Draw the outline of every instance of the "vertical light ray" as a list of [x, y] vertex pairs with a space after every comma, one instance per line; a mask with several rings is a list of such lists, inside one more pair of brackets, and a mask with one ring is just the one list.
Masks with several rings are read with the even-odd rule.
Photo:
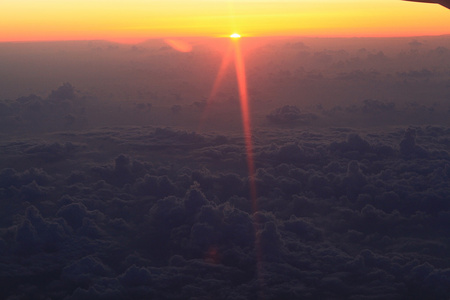
[[249, 182], [250, 196], [252, 204], [252, 210], [254, 218], [253, 223], [255, 234], [256, 268], [257, 277], [260, 288], [258, 292], [260, 300], [264, 298], [262, 291], [263, 284], [262, 271], [262, 252], [259, 231], [261, 230], [259, 221], [256, 212], [258, 212], [257, 194], [255, 178], [255, 170], [253, 146], [250, 114], [249, 101], [245, 64], [242, 55], [239, 39], [235, 39], [233, 40], [235, 51], [235, 66], [238, 86], [240, 99], [242, 123], [245, 140], [245, 144], [248, 170], [249, 176]]
[[199, 126], [199, 129], [203, 128], [204, 122], [205, 124], [206, 117], [208, 114], [211, 103], [216, 95], [220, 86], [220, 85], [224, 78], [226, 70], [230, 63], [232, 56], [231, 57], [232, 52], [232, 48], [230, 44], [222, 60], [221, 65], [220, 67], [209, 96], [207, 99], [207, 104], [205, 110], [203, 111]]
[[253, 152], [253, 148], [252, 135], [250, 115], [249, 104], [249, 100], [247, 86], [247, 81], [244, 61], [243, 59], [239, 42], [239, 39], [233, 40], [235, 53], [235, 64], [240, 100], [242, 122], [245, 140], [246, 153], [247, 157], [247, 165], [249, 173], [250, 194], [252, 202], [253, 211], [257, 211], [256, 186], [254, 175], [255, 175], [255, 170]]
[[232, 50], [231, 45], [227, 50], [227, 51], [222, 61], [217, 77], [215, 81], [208, 100], [212, 100], [212, 99], [217, 93], [219, 86], [223, 79], [227, 68], [229, 66], [231, 59]]
[[224, 74], [232, 59], [232, 52], [234, 52], [234, 62], [238, 87], [240, 103], [243, 131], [245, 143], [245, 150], [249, 179], [249, 192], [252, 205], [253, 219], [253, 223], [255, 235], [256, 269], [257, 278], [260, 288], [258, 292], [258, 299], [264, 299], [264, 295], [262, 293], [263, 282], [262, 273], [262, 252], [259, 233], [261, 229], [261, 224], [256, 213], [258, 212], [257, 193], [255, 177], [255, 169], [254, 154], [251, 123], [249, 99], [246, 72], [244, 60], [241, 49], [239, 38], [234, 38], [231, 42], [230, 46], [223, 59], [208, 100], [208, 105], [203, 114], [201, 123], [203, 123], [211, 100], [216, 94], [220, 84], [223, 80]]

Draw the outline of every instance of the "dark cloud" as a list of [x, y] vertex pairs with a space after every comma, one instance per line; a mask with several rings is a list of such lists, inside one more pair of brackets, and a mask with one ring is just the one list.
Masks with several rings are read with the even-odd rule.
[[400, 142], [400, 150], [402, 154], [406, 157], [420, 157], [424, 158], [428, 155], [426, 150], [416, 144], [416, 132], [414, 129], [410, 128], [409, 129], [405, 131], [404, 139]]
[[[1, 263], [10, 267], [9, 278], [13, 278], [38, 294], [70, 299], [80, 298], [165, 297], [170, 293], [172, 298], [203, 297], [228, 298], [236, 293], [245, 298], [258, 298], [261, 292], [274, 298], [396, 298], [429, 294], [438, 299], [448, 292], [446, 277], [446, 245], [443, 239], [450, 209], [445, 197], [448, 187], [448, 155], [442, 157], [449, 131], [445, 128], [429, 126], [390, 131], [374, 131], [365, 135], [346, 129], [301, 133], [294, 142], [291, 135], [275, 135], [276, 144], [259, 143], [255, 155], [258, 168], [256, 176], [259, 212], [253, 212], [248, 195], [248, 180], [241, 166], [242, 156], [229, 154], [244, 151], [240, 140], [230, 136], [221, 138], [166, 129], [127, 133], [117, 127], [107, 134], [116, 137], [112, 145], [145, 138], [158, 145], [196, 144], [188, 151], [171, 154], [178, 159], [170, 168], [151, 158], [154, 154], [162, 158], [166, 148], [135, 148], [133, 154], [123, 154], [123, 149], [111, 152], [101, 161], [94, 154], [98, 145], [90, 134], [78, 134], [76, 140], [84, 145], [66, 158], [42, 164], [45, 169], [29, 169], [20, 172], [10, 168], [1, 170], [1, 186], [3, 195], [16, 188], [24, 204], [13, 208], [18, 217], [3, 219], [0, 248], [6, 259]], [[216, 151], [229, 161], [228, 172], [214, 167], [219, 162], [208, 160], [200, 170], [188, 162], [194, 157], [206, 153], [203, 148]], [[88, 154], [90, 158], [61, 175], [55, 166]], [[53, 273], [45, 272], [38, 261], [44, 256], [51, 260]], [[19, 258], [27, 258], [34, 267], [24, 276]], [[19, 285], [13, 284], [3, 292], [7, 296], [19, 295]], [[10, 197], [1, 202], [4, 209], [18, 200]], [[27, 144], [21, 148], [24, 155], [30, 155]], [[47, 281], [35, 281], [33, 276], [46, 277]], [[418, 143], [429, 145], [425, 151]]]
[[287, 105], [276, 109], [266, 116], [269, 122], [276, 124], [285, 124], [289, 125], [296, 124], [307, 124], [316, 119], [318, 117], [311, 113], [303, 113], [295, 106]]
[[413, 40], [408, 44], [412, 47], [415, 48], [417, 48], [423, 45], [424, 44], [419, 41], [415, 39]]
[[74, 87], [69, 83], [63, 83], [62, 85], [55, 90], [52, 91], [48, 97], [49, 100], [54, 101], [70, 100], [74, 100], [76, 96], [76, 93]]
[[423, 70], [416, 70], [405, 72], [398, 73], [398, 76], [402, 78], [409, 79], [429, 79], [434, 75], [430, 70], [426, 69], [421, 69]]

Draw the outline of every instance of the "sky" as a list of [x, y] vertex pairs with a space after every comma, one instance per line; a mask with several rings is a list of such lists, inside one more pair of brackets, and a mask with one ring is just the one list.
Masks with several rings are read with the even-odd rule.
[[246, 36], [408, 36], [449, 34], [450, 24], [449, 11], [441, 6], [395, 0], [365, 1], [348, 0], [338, 1], [323, 0], [317, 1], [305, 0], [299, 1], [287, 0], [281, 1], [259, 0], [219, 0], [215, 1], [199, 0], [186, 1], [182, 0], [151, 0], [109, 1], [101, 0], [61, 1], [47, 0], [33, 1], [29, 0], [19, 1], [8, 0], [0, 2], [0, 41], [73, 40], [89, 40], [96, 39], [140, 41], [148, 38], [163, 37], [197, 36], [212, 37], [229, 36], [234, 31]]

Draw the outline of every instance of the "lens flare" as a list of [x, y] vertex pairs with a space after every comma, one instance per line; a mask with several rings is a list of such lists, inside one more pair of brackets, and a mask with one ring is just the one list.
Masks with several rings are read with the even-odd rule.
[[222, 60], [222, 62], [215, 80], [212, 89], [208, 98], [207, 99], [207, 104], [205, 109], [202, 114], [199, 125], [198, 130], [204, 129], [203, 128], [204, 124], [210, 108], [210, 106], [214, 99], [225, 76], [226, 71], [229, 65], [232, 58], [232, 47], [230, 46], [226, 52]]
[[234, 45], [235, 59], [235, 66], [238, 85], [240, 99], [241, 111], [242, 122], [245, 140], [246, 151], [247, 159], [247, 165], [249, 173], [250, 187], [250, 195], [251, 197], [253, 210], [256, 211], [257, 210], [256, 195], [256, 186], [254, 178], [255, 172], [254, 160], [253, 155], [253, 148], [252, 135], [250, 115], [249, 104], [249, 99], [247, 87], [247, 81], [244, 61], [242, 56], [241, 49], [239, 42], [235, 41]]
[[174, 49], [178, 51], [186, 53], [187, 52], [191, 52], [193, 48], [190, 44], [184, 41], [175, 39], [164, 39], [164, 42]]
[[[256, 182], [255, 179], [255, 168], [251, 124], [249, 100], [246, 72], [244, 61], [239, 43], [239, 39], [234, 40], [235, 52], [235, 66], [239, 92], [241, 108], [241, 113], [245, 143], [247, 162], [249, 177], [249, 191], [252, 204], [253, 220], [253, 225], [255, 232], [255, 247], [257, 263], [256, 269], [259, 286], [263, 287], [262, 268], [262, 251], [260, 237], [258, 233], [261, 229], [261, 224], [257, 214], [258, 210]], [[259, 291], [259, 298], [264, 298], [261, 291]]]
[[[217, 92], [220, 83], [223, 79], [225, 71], [228, 66], [231, 62], [232, 57], [231, 55], [234, 51], [234, 64], [238, 86], [243, 132], [245, 143], [245, 151], [247, 163], [249, 191], [252, 206], [253, 218], [253, 224], [255, 232], [255, 246], [257, 266], [256, 267], [257, 276], [260, 287], [263, 287], [262, 268], [262, 251], [260, 243], [260, 237], [258, 233], [261, 229], [261, 224], [257, 214], [258, 210], [257, 195], [255, 176], [256, 171], [255, 168], [253, 144], [251, 124], [250, 109], [246, 70], [240, 42], [240, 35], [234, 34], [229, 37], [233, 39], [231, 48], [229, 48], [224, 57], [209, 98], [208, 99], [208, 104]], [[263, 298], [260, 291], [260, 298]], [[204, 116], [202, 118], [204, 121]]]

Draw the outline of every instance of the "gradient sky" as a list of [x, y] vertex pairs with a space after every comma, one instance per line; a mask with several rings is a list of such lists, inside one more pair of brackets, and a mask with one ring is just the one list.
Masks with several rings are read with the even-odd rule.
[[285, 36], [290, 35], [313, 36], [395, 36], [438, 35], [450, 33], [450, 11], [439, 5], [407, 2], [396, 0], [332, 0], [234, 0], [130, 0], [126, 1], [108, 0], [67, 0], [63, 1], [49, 0], [5, 0], [0, 2], [0, 41], [63, 40], [96, 39], [142, 39], [154, 37], [207, 36], [211, 37], [226, 36], [235, 31], [247, 36]]

